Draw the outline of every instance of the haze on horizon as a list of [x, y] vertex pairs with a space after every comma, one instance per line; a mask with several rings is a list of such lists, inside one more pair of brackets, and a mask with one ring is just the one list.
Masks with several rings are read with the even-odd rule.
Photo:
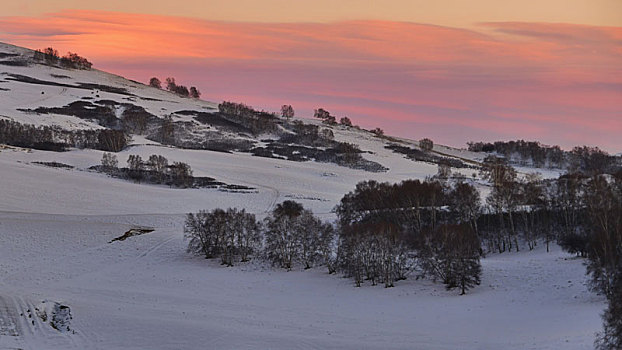
[[310, 117], [314, 108], [323, 107], [338, 117], [347, 116], [364, 128], [381, 127], [388, 133], [411, 138], [429, 137], [440, 143], [462, 147], [470, 140], [528, 139], [569, 148], [581, 144], [595, 145], [615, 154], [622, 150], [622, 2], [615, 0], [560, 0], [509, 2], [444, 0], [431, 3], [426, 1], [389, 0], [381, 6], [369, 1], [301, 1], [267, 0], [205, 1], [192, 0], [179, 3], [147, 0], [95, 2], [64, 0], [56, 1], [26, 1], [4, 4], [0, 24], [0, 41], [31, 48], [55, 47], [61, 52], [74, 51], [91, 59], [97, 68], [145, 82], [151, 77], [175, 76], [179, 83], [198, 86], [207, 101], [232, 100], [275, 111], [284, 103], [293, 105], [299, 117]]

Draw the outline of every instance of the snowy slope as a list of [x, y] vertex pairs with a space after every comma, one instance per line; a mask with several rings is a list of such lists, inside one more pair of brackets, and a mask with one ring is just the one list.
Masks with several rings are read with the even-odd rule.
[[[2, 103], [0, 107], [0, 116], [25, 123], [37, 125], [57, 125], [68, 129], [85, 128], [101, 128], [95, 123], [90, 123], [76, 117], [57, 114], [35, 114], [21, 111], [17, 109], [35, 109], [39, 107], [61, 107], [73, 102], [85, 99], [111, 100], [123, 103], [130, 103], [144, 108], [149, 112], [158, 116], [163, 116], [183, 109], [201, 111], [208, 111], [216, 108], [217, 104], [195, 99], [183, 98], [171, 93], [128, 80], [122, 77], [94, 69], [89, 70], [64, 69], [38, 64], [33, 64], [26, 66], [5, 66], [0, 63], [0, 96]], [[29, 59], [33, 55], [32, 51], [7, 44], [0, 43], [0, 52], [7, 54], [19, 54], [21, 59]], [[53, 83], [68, 86], [57, 86], [42, 84], [33, 84], [15, 80], [11, 75], [25, 76], [49, 83]], [[125, 90], [125, 94], [113, 93], [96, 88], [84, 88], [79, 84], [95, 84]], [[13, 56], [4, 60], [18, 59]]]
[[[372, 179], [392, 182], [435, 175], [436, 164], [412, 161], [384, 147], [389, 142], [364, 131], [338, 126], [333, 128], [336, 140], [358, 144], [367, 159], [381, 164], [390, 170], [378, 174], [327, 163], [297, 162], [253, 156], [247, 153], [228, 153], [170, 148], [134, 135], [132, 146], [117, 154], [121, 165], [131, 153], [146, 158], [153, 153], [190, 164], [196, 176], [211, 176], [221, 181], [255, 188], [247, 193], [235, 193], [212, 189], [180, 189], [129, 182], [87, 170], [101, 161], [103, 152], [85, 149], [59, 153], [0, 146], [0, 349], [328, 349], [589, 349], [600, 326], [599, 314], [604, 307], [603, 299], [587, 291], [584, 265], [556, 247], [548, 254], [541, 247], [535, 251], [489, 256], [483, 260], [483, 284], [462, 297], [438, 284], [412, 278], [390, 289], [366, 286], [356, 289], [350, 280], [327, 274], [323, 269], [280, 271], [256, 263], [229, 268], [186, 253], [183, 229], [184, 213], [219, 207], [241, 207], [262, 217], [284, 199], [295, 199], [327, 220], [335, 219], [331, 209], [360, 181]], [[180, 110], [210, 111], [217, 104], [183, 98], [100, 71], [64, 70], [42, 66], [0, 66], [0, 104], [0, 117], [41, 125], [57, 125], [67, 128], [100, 128], [97, 124], [67, 115], [39, 115], [17, 110], [61, 106], [91, 96], [139, 105], [158, 117]], [[59, 332], [31, 314], [45, 299], [69, 305], [72, 313], [71, 332]], [[88, 83], [127, 89], [133, 96], [92, 89], [32, 84], [7, 79], [11, 73], [72, 86]], [[481, 160], [481, 154], [435, 145], [434, 152], [469, 161]], [[135, 226], [153, 227], [156, 231], [119, 242], [108, 242]], [[57, 169], [34, 163], [51, 161], [72, 165], [73, 169]], [[30, 54], [24, 49], [0, 43], [0, 52]], [[465, 168], [453, 170], [469, 177], [477, 170]], [[414, 148], [415, 141], [403, 139], [400, 143]], [[486, 193], [487, 185], [478, 181], [481, 192]]]
[[[377, 349], [591, 349], [593, 334], [600, 326], [599, 312], [603, 306], [602, 300], [587, 291], [582, 263], [555, 248], [551, 254], [543, 250], [491, 256], [483, 260], [483, 284], [465, 296], [458, 296], [429, 281], [408, 280], [391, 289], [366, 286], [355, 289], [350, 280], [327, 274], [324, 270], [294, 271], [271, 270], [257, 265], [223, 268], [218, 263], [186, 254], [180, 227], [183, 217], [168, 215], [113, 216], [80, 216], [3, 213], [0, 217], [0, 233], [5, 243], [0, 247], [2, 272], [0, 279], [2, 300], [15, 318], [41, 300], [54, 300], [71, 306], [75, 334], [53, 334], [40, 325], [30, 326], [22, 321], [20, 337], [0, 336], [0, 348], [47, 349], [302, 349], [314, 348]], [[156, 227], [155, 233], [112, 243], [107, 243], [135, 223]]]

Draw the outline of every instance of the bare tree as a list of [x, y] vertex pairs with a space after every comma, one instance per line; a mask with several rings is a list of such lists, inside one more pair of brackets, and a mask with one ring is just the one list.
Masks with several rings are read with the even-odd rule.
[[159, 132], [158, 131], [159, 141], [165, 144], [173, 144], [175, 141], [175, 126], [171, 116], [167, 114], [161, 121]]
[[111, 172], [117, 170], [118, 166], [118, 160], [116, 156], [117, 155], [110, 154], [112, 153], [105, 152], [102, 157], [101, 164], [105, 172]]
[[479, 233], [477, 224], [477, 220], [480, 215], [482, 210], [479, 192], [474, 186], [464, 182], [458, 182], [449, 195], [450, 209], [451, 212], [454, 217], [455, 222], [460, 223], [469, 223], [477, 236]]
[[448, 179], [451, 175], [451, 167], [448, 161], [444, 158], [438, 162], [438, 164], [437, 177], [441, 179]]
[[257, 251], [260, 245], [260, 226], [253, 215], [237, 208], [230, 208], [226, 210], [216, 209], [210, 212], [204, 211], [194, 214], [188, 214], [186, 220], [184, 228], [185, 237], [189, 240], [188, 247], [188, 252], [203, 255], [207, 258], [220, 257], [222, 265], [233, 266], [238, 257], [243, 262], [248, 261], [253, 253]]
[[384, 130], [380, 128], [376, 128], [370, 131], [373, 133], [377, 136], [384, 136]]
[[191, 86], [189, 90], [189, 96], [196, 99], [200, 98], [201, 94], [201, 93], [196, 87], [192, 86]]
[[175, 92], [177, 87], [177, 85], [174, 77], [167, 77], [166, 80], [166, 88], [168, 91]]
[[345, 126], [352, 127], [353, 124], [352, 124], [351, 120], [347, 117], [342, 117], [339, 122], [340, 124]]
[[141, 157], [138, 155], [129, 155], [127, 162], [128, 166], [129, 174], [130, 178], [131, 178], [139, 182], [143, 178], [144, 164]]
[[161, 81], [156, 77], [152, 77], [149, 82], [149, 86], [156, 88], [161, 89], [162, 87]]
[[292, 106], [290, 105], [283, 105], [281, 108], [281, 116], [289, 121], [290, 120], [294, 117], [295, 113], [295, 112]]
[[154, 154], [150, 156], [148, 160], [147, 165], [149, 169], [156, 173], [157, 180], [160, 184], [164, 180], [167, 174], [168, 166], [168, 160], [163, 156]]
[[98, 148], [105, 151], [118, 152], [122, 150], [127, 144], [128, 140], [128, 136], [124, 132], [119, 130], [114, 130], [104, 129], [99, 131], [97, 136], [98, 140]]
[[171, 170], [172, 184], [177, 185], [175, 186], [186, 188], [192, 186], [193, 182], [193, 178], [192, 174], [193, 174], [191, 167], [187, 163], [179, 162], [175, 162], [170, 168]]
[[430, 151], [434, 148], [433, 147], [434, 144], [432, 140], [428, 138], [424, 138], [419, 141], [419, 147], [424, 151]]
[[467, 225], [443, 225], [438, 229], [429, 232], [424, 249], [420, 253], [422, 266], [425, 272], [430, 275], [435, 279], [440, 279], [446, 286], [448, 290], [456, 288], [460, 288], [462, 296], [468, 289], [480, 284], [481, 268], [479, 257], [480, 244], [479, 240], [471, 228]]
[[314, 115], [315, 118], [321, 119], [323, 123], [330, 124], [336, 124], [336, 118], [333, 116], [327, 111], [322, 108], [320, 108], [315, 110]]

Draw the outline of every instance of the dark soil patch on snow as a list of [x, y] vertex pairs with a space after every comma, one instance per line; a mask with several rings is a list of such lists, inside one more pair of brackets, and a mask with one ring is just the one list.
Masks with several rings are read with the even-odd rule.
[[200, 123], [220, 128], [231, 132], [251, 134], [252, 133], [250, 129], [240, 124], [225, 118], [222, 115], [214, 113], [202, 112], [187, 110], [183, 110], [174, 113], [176, 114], [188, 116], [194, 116], [194, 119]]
[[443, 162], [454, 168], [476, 168], [467, 164], [466, 164], [460, 160], [454, 158], [442, 157], [425, 152], [421, 150], [413, 148], [403, 146], [395, 144], [386, 145], [385, 148], [391, 150], [395, 153], [402, 154], [408, 159], [416, 161], [426, 162], [436, 164]]
[[67, 164], [56, 162], [42, 162], [36, 161], [31, 163], [36, 164], [43, 165], [45, 166], [57, 168], [74, 169], [74, 166], [69, 165]]
[[0, 65], [10, 66], [21, 67], [28, 66], [28, 62], [27, 61], [19, 60], [2, 60], [4, 61], [0, 61]]
[[156, 229], [150, 228], [132, 228], [123, 234], [123, 235], [113, 239], [108, 243], [111, 243], [115, 241], [123, 241], [130, 237], [142, 235], [144, 234], [153, 232]]
[[10, 53], [0, 52], [0, 59], [4, 59], [4, 58], [20, 56], [19, 54], [14, 53]]
[[88, 83], [76, 83], [79, 85], [73, 85], [43, 80], [38, 79], [27, 76], [16, 74], [11, 74], [3, 73], [9, 76], [7, 80], [15, 81], [32, 84], [42, 85], [55, 86], [88, 90], [95, 90], [107, 92], [117, 94], [129, 96], [136, 96], [133, 94], [129, 93], [126, 89], [122, 88], [98, 84]]
[[74, 116], [86, 120], [96, 120], [99, 125], [109, 128], [117, 129], [120, 128], [120, 122], [116, 116], [114, 110], [106, 106], [97, 105], [87, 101], [75, 101], [63, 107], [39, 107], [33, 110], [29, 109], [18, 109], [19, 111], [28, 112], [34, 112], [40, 114], [56, 114]]

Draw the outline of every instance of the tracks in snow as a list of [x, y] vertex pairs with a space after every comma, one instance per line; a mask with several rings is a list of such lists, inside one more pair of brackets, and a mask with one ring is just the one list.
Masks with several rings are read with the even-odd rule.
[[47, 348], [70, 349], [88, 349], [93, 348], [93, 343], [86, 334], [80, 331], [74, 330], [66, 332], [62, 332], [53, 328], [49, 323], [42, 320], [37, 313], [37, 305], [27, 298], [20, 296], [12, 296], [0, 295], [0, 349], [30, 349], [34, 350]]
[[22, 333], [19, 324], [17, 316], [18, 314], [13, 302], [10, 298], [0, 295], [0, 337], [9, 336], [17, 337]]

